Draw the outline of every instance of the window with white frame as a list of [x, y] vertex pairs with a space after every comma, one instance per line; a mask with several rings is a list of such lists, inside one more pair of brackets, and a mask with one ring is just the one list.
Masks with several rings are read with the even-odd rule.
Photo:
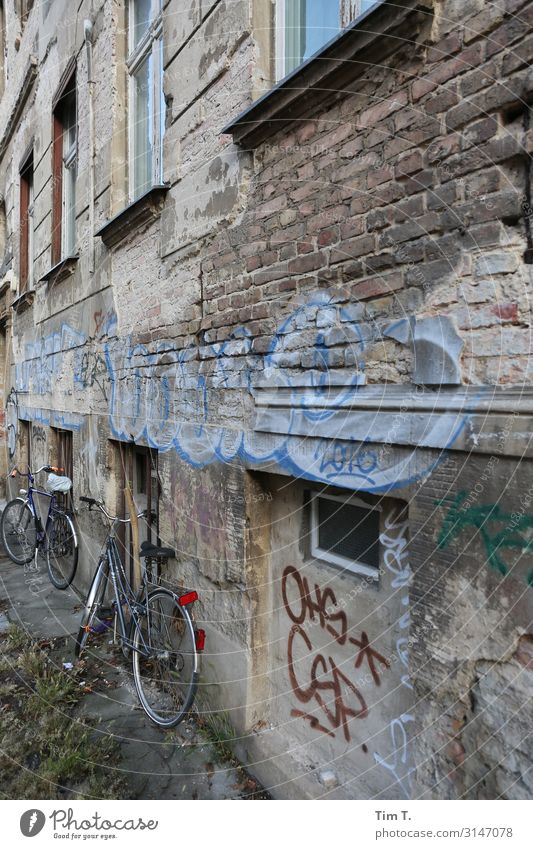
[[276, 75], [278, 80], [284, 77], [316, 53], [343, 28], [378, 2], [378, 0], [276, 0]]
[[162, 22], [162, 0], [128, 0], [128, 53], [127, 66], [129, 77], [129, 200], [134, 200], [162, 181], [162, 144], [164, 131], [163, 64]]
[[311, 556], [342, 568], [350, 572], [378, 580], [380, 564], [380, 507], [369, 505], [355, 498], [317, 494], [311, 497]]
[[65, 100], [63, 110], [63, 170], [62, 183], [63, 195], [62, 200], [64, 225], [62, 229], [62, 256], [66, 257], [74, 254], [76, 237], [75, 229], [76, 219], [76, 174], [77, 140], [76, 94], [72, 91]]
[[53, 265], [74, 254], [76, 247], [76, 190], [77, 168], [77, 110], [76, 77], [75, 71], [69, 79], [55, 105], [53, 119], [53, 162], [52, 259]]

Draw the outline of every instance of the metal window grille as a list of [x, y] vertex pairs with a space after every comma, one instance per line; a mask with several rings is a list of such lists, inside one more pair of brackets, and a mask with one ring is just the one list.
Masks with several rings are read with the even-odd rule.
[[378, 507], [374, 508], [353, 499], [345, 499], [335, 496], [315, 495], [312, 500], [311, 512], [312, 516], [312, 556], [355, 573], [372, 577], [377, 579], [379, 575], [380, 551], [380, 511]]

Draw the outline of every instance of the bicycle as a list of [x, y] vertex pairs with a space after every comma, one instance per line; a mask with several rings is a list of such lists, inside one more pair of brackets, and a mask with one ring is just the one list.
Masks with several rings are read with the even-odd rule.
[[[43, 466], [35, 472], [22, 473], [16, 466], [8, 475], [14, 479], [17, 475], [28, 478], [28, 489], [21, 489], [19, 496], [9, 501], [3, 512], [0, 525], [0, 531], [5, 551], [13, 562], [19, 565], [27, 565], [42, 550], [46, 559], [48, 572], [51, 582], [57, 589], [64, 590], [71, 584], [76, 571], [78, 559], [78, 544], [77, 535], [71, 518], [66, 512], [58, 507], [56, 493], [69, 491], [72, 486], [70, 479], [53, 474], [64, 470], [49, 466]], [[34, 495], [44, 496], [49, 499], [48, 511], [44, 527], [34, 502]], [[34, 486], [36, 476], [44, 471], [50, 473], [47, 484], [49, 491], [38, 489]]]
[[[199, 676], [199, 654], [204, 648], [206, 632], [196, 627], [189, 608], [199, 598], [195, 590], [179, 595], [159, 585], [159, 569], [164, 562], [175, 556], [174, 550], [144, 542], [139, 553], [144, 562], [139, 590], [136, 594], [127, 578], [117, 544], [116, 531], [119, 525], [129, 523], [132, 519], [111, 516], [100, 501], [87, 497], [80, 497], [80, 501], [98, 509], [111, 523], [87, 597], [75, 646], [75, 656], [79, 658], [91, 633], [99, 633], [110, 628], [109, 619], [104, 617], [106, 589], [113, 598], [111, 606], [114, 616], [113, 634], [116, 639], [117, 632], [124, 655], [132, 653], [133, 673], [137, 693], [142, 707], [151, 720], [160, 727], [170, 728], [179, 724], [190, 710], [196, 694]], [[143, 511], [137, 518], [146, 517]]]

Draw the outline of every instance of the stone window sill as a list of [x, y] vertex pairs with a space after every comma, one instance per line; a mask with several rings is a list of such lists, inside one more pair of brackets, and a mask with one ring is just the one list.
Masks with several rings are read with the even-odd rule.
[[76, 269], [80, 258], [76, 255], [72, 255], [65, 258], [55, 265], [45, 274], [40, 278], [39, 283], [46, 282], [52, 285], [61, 281], [71, 276]]
[[403, 44], [412, 43], [417, 31], [428, 19], [428, 12], [433, 13], [433, 0], [395, 0], [394, 4], [383, 2], [371, 8], [343, 30], [318, 53], [301, 65], [231, 122], [221, 132], [232, 135], [234, 143], [253, 148], [296, 120], [309, 117], [325, 102], [330, 105], [353, 92], [356, 79]]
[[22, 313], [32, 305], [34, 301], [35, 295], [35, 289], [31, 289], [25, 291], [21, 294], [16, 297], [11, 305], [13, 310], [18, 313]]
[[130, 204], [98, 230], [95, 235], [101, 237], [106, 247], [113, 247], [119, 243], [134, 230], [145, 224], [155, 220], [160, 216], [163, 206], [164, 199], [170, 187], [168, 184], [158, 184]]

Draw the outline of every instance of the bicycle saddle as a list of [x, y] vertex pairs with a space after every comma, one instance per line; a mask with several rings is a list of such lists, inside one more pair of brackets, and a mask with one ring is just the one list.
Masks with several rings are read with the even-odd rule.
[[175, 557], [175, 550], [171, 548], [159, 547], [146, 540], [141, 543], [140, 556], [144, 558], [148, 557], [155, 558], [166, 558], [170, 559]]

